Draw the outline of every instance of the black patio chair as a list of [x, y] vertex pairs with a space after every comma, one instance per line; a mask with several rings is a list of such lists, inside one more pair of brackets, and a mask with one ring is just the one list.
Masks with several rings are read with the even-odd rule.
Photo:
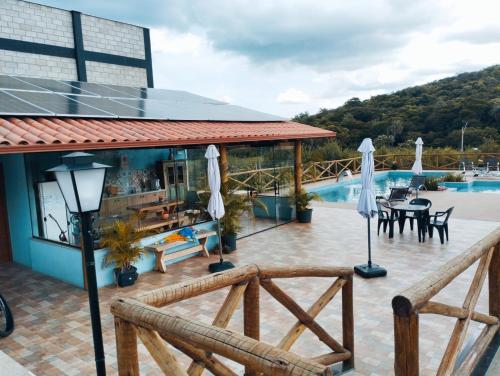
[[452, 207], [443, 212], [437, 211], [434, 215], [430, 215], [428, 225], [429, 237], [432, 238], [433, 234], [433, 229], [436, 228], [439, 234], [440, 238], [441, 244], [444, 244], [444, 235], [445, 233], [447, 242], [449, 238], [448, 229], [448, 220], [451, 215], [453, 211], [454, 207]]
[[406, 187], [391, 187], [390, 189], [390, 193], [388, 197], [377, 196], [377, 198], [382, 198], [390, 202], [393, 201], [405, 201], [409, 192], [408, 188]]
[[[428, 207], [426, 211], [424, 213], [424, 218], [425, 222], [424, 223], [424, 231], [427, 226], [429, 217], [429, 210], [432, 206], [432, 202], [430, 200], [423, 198], [414, 198], [416, 199], [412, 199], [409, 203], [411, 205], [424, 205]], [[414, 213], [407, 213], [406, 216], [410, 223], [410, 228], [413, 232], [414, 226], [414, 222], [417, 218], [416, 214]]]
[[[391, 218], [389, 212], [385, 210], [383, 210], [383, 205], [378, 201], [377, 200], [378, 218], [377, 235], [379, 235], [381, 226], [383, 223], [383, 232], [386, 233], [387, 227], [391, 220]], [[395, 223], [398, 219], [397, 214], [392, 220]]]

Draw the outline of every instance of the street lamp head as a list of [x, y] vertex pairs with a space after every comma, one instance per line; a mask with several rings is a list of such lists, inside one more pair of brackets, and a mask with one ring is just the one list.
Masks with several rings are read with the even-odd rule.
[[101, 203], [106, 173], [107, 165], [92, 162], [92, 154], [81, 152], [75, 152], [62, 157], [64, 163], [47, 171], [54, 173], [68, 208], [71, 213], [95, 212], [100, 210]]

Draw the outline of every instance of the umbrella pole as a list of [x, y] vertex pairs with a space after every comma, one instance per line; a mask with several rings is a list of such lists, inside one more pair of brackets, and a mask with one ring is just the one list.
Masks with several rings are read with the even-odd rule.
[[222, 247], [221, 230], [220, 221], [221, 220], [217, 219], [217, 232], [219, 244], [219, 262], [209, 264], [209, 271], [212, 273], [222, 272], [224, 271], [235, 267], [231, 262], [223, 260], [222, 251]]
[[367, 218], [368, 234], [368, 263], [366, 264], [358, 265], [354, 266], [354, 272], [364, 278], [369, 278], [382, 277], [386, 275], [387, 273], [386, 269], [376, 264], [373, 264], [371, 258], [371, 231], [370, 226], [371, 224], [370, 217]]
[[220, 219], [217, 219], [217, 230], [218, 234], [219, 250], [219, 255], [220, 263], [223, 263], [222, 248], [221, 227], [220, 229]]
[[370, 217], [367, 218], [368, 226], [368, 267], [370, 268], [372, 267], [371, 254], [371, 237], [370, 222]]

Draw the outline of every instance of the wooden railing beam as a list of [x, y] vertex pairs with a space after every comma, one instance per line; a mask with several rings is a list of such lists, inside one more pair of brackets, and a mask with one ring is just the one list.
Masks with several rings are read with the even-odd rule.
[[188, 374], [185, 370], [181, 368], [175, 356], [168, 346], [155, 331], [138, 326], [137, 329], [138, 335], [142, 342], [165, 375], [172, 376], [188, 376]]
[[444, 265], [428, 275], [423, 279], [397, 296], [393, 298], [392, 304], [395, 313], [399, 315], [407, 316], [412, 312], [420, 308], [454, 279], [480, 258], [494, 246], [495, 246], [500, 238], [500, 228], [497, 229], [481, 240], [476, 243], [466, 251], [454, 258]]
[[305, 311], [289, 296], [282, 290], [275, 283], [268, 279], [260, 279], [261, 286], [269, 293], [298, 319], [302, 323], [314, 333], [319, 339], [336, 352], [346, 352], [343, 346], [333, 338]]
[[246, 281], [258, 274], [258, 267], [253, 264], [237, 268], [221, 273], [217, 273], [198, 278], [195, 285], [190, 281], [185, 281], [166, 287], [151, 291], [138, 297], [137, 300], [146, 304], [151, 305], [156, 307], [160, 307], [178, 302], [216, 290]]
[[[222, 305], [212, 323], [212, 325], [222, 328], [226, 328], [230, 320], [237, 308], [242, 299], [242, 297], [247, 286], [247, 282], [243, 282], [239, 284], [231, 286], [231, 288]], [[203, 372], [205, 367], [198, 362], [193, 360], [188, 369], [189, 376], [200, 376]]]
[[488, 271], [489, 301], [489, 314], [496, 317], [500, 319], [500, 242], [496, 246], [490, 263]]
[[355, 364], [354, 359], [354, 323], [353, 300], [353, 275], [344, 276], [346, 282], [342, 288], [342, 317], [343, 345], [344, 348], [351, 353], [351, 356], [343, 360], [343, 365], [345, 369], [349, 369], [354, 368]]
[[[312, 318], [316, 318], [323, 308], [333, 299], [336, 294], [346, 283], [346, 279], [341, 279], [339, 278], [316, 300], [307, 311], [307, 312]], [[278, 347], [284, 350], [290, 350], [290, 349], [302, 333], [305, 331], [306, 327], [301, 321], [297, 321], [282, 339], [277, 346]]]
[[137, 346], [137, 333], [134, 325], [117, 317], [114, 318], [115, 325], [115, 331], [118, 367], [118, 372], [120, 376], [140, 376]]
[[400, 316], [396, 314], [394, 316], [394, 332], [395, 354], [395, 359], [394, 366], [395, 376], [419, 376], [419, 330], [418, 313], [412, 313], [408, 316]]
[[149, 329], [153, 329], [161, 335], [169, 334], [178, 337], [203, 350], [214, 352], [239, 363], [247, 365], [257, 372], [279, 376], [283, 375], [290, 376], [317, 375], [332, 376], [332, 371], [327, 367], [311, 361], [294, 354], [242, 335], [228, 329], [221, 329], [201, 322], [188, 319], [166, 310], [146, 305], [133, 299], [118, 299], [112, 303], [111, 310], [114, 315], [123, 318], [132, 323]]

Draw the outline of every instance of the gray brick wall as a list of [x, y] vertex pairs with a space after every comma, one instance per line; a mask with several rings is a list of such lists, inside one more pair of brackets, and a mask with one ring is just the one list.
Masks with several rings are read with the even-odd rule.
[[[4, 38], [65, 47], [74, 49], [74, 38], [71, 12], [20, 0], [0, 0], [0, 38]], [[81, 18], [84, 48], [85, 50], [135, 58], [145, 59], [143, 28], [136, 26], [82, 14]], [[77, 80], [76, 60], [72, 59], [4, 50], [0, 49], [0, 74], [7, 74], [69, 80]], [[147, 86], [147, 74], [145, 69], [86, 61], [87, 79], [90, 82], [107, 83], [134, 86]], [[73, 5], [68, 1], [68, 6]]]
[[82, 14], [82, 25], [84, 45], [85, 50], [107, 53], [124, 56], [143, 59], [145, 58], [143, 31], [141, 27], [108, 20]]
[[89, 82], [94, 82], [99, 83], [121, 85], [140, 87], [147, 87], [146, 69], [108, 64], [90, 61], [86, 61], [87, 73], [87, 78]]
[[18, 0], [0, 0], [0, 37], [6, 38], [73, 48], [74, 42], [72, 28], [72, 21], [70, 12], [65, 11], [58, 9]]
[[77, 80], [76, 64], [74, 59], [65, 58], [42, 55], [18, 52], [14, 51], [0, 50], [0, 73], [5, 74], [22, 76], [68, 80]]

